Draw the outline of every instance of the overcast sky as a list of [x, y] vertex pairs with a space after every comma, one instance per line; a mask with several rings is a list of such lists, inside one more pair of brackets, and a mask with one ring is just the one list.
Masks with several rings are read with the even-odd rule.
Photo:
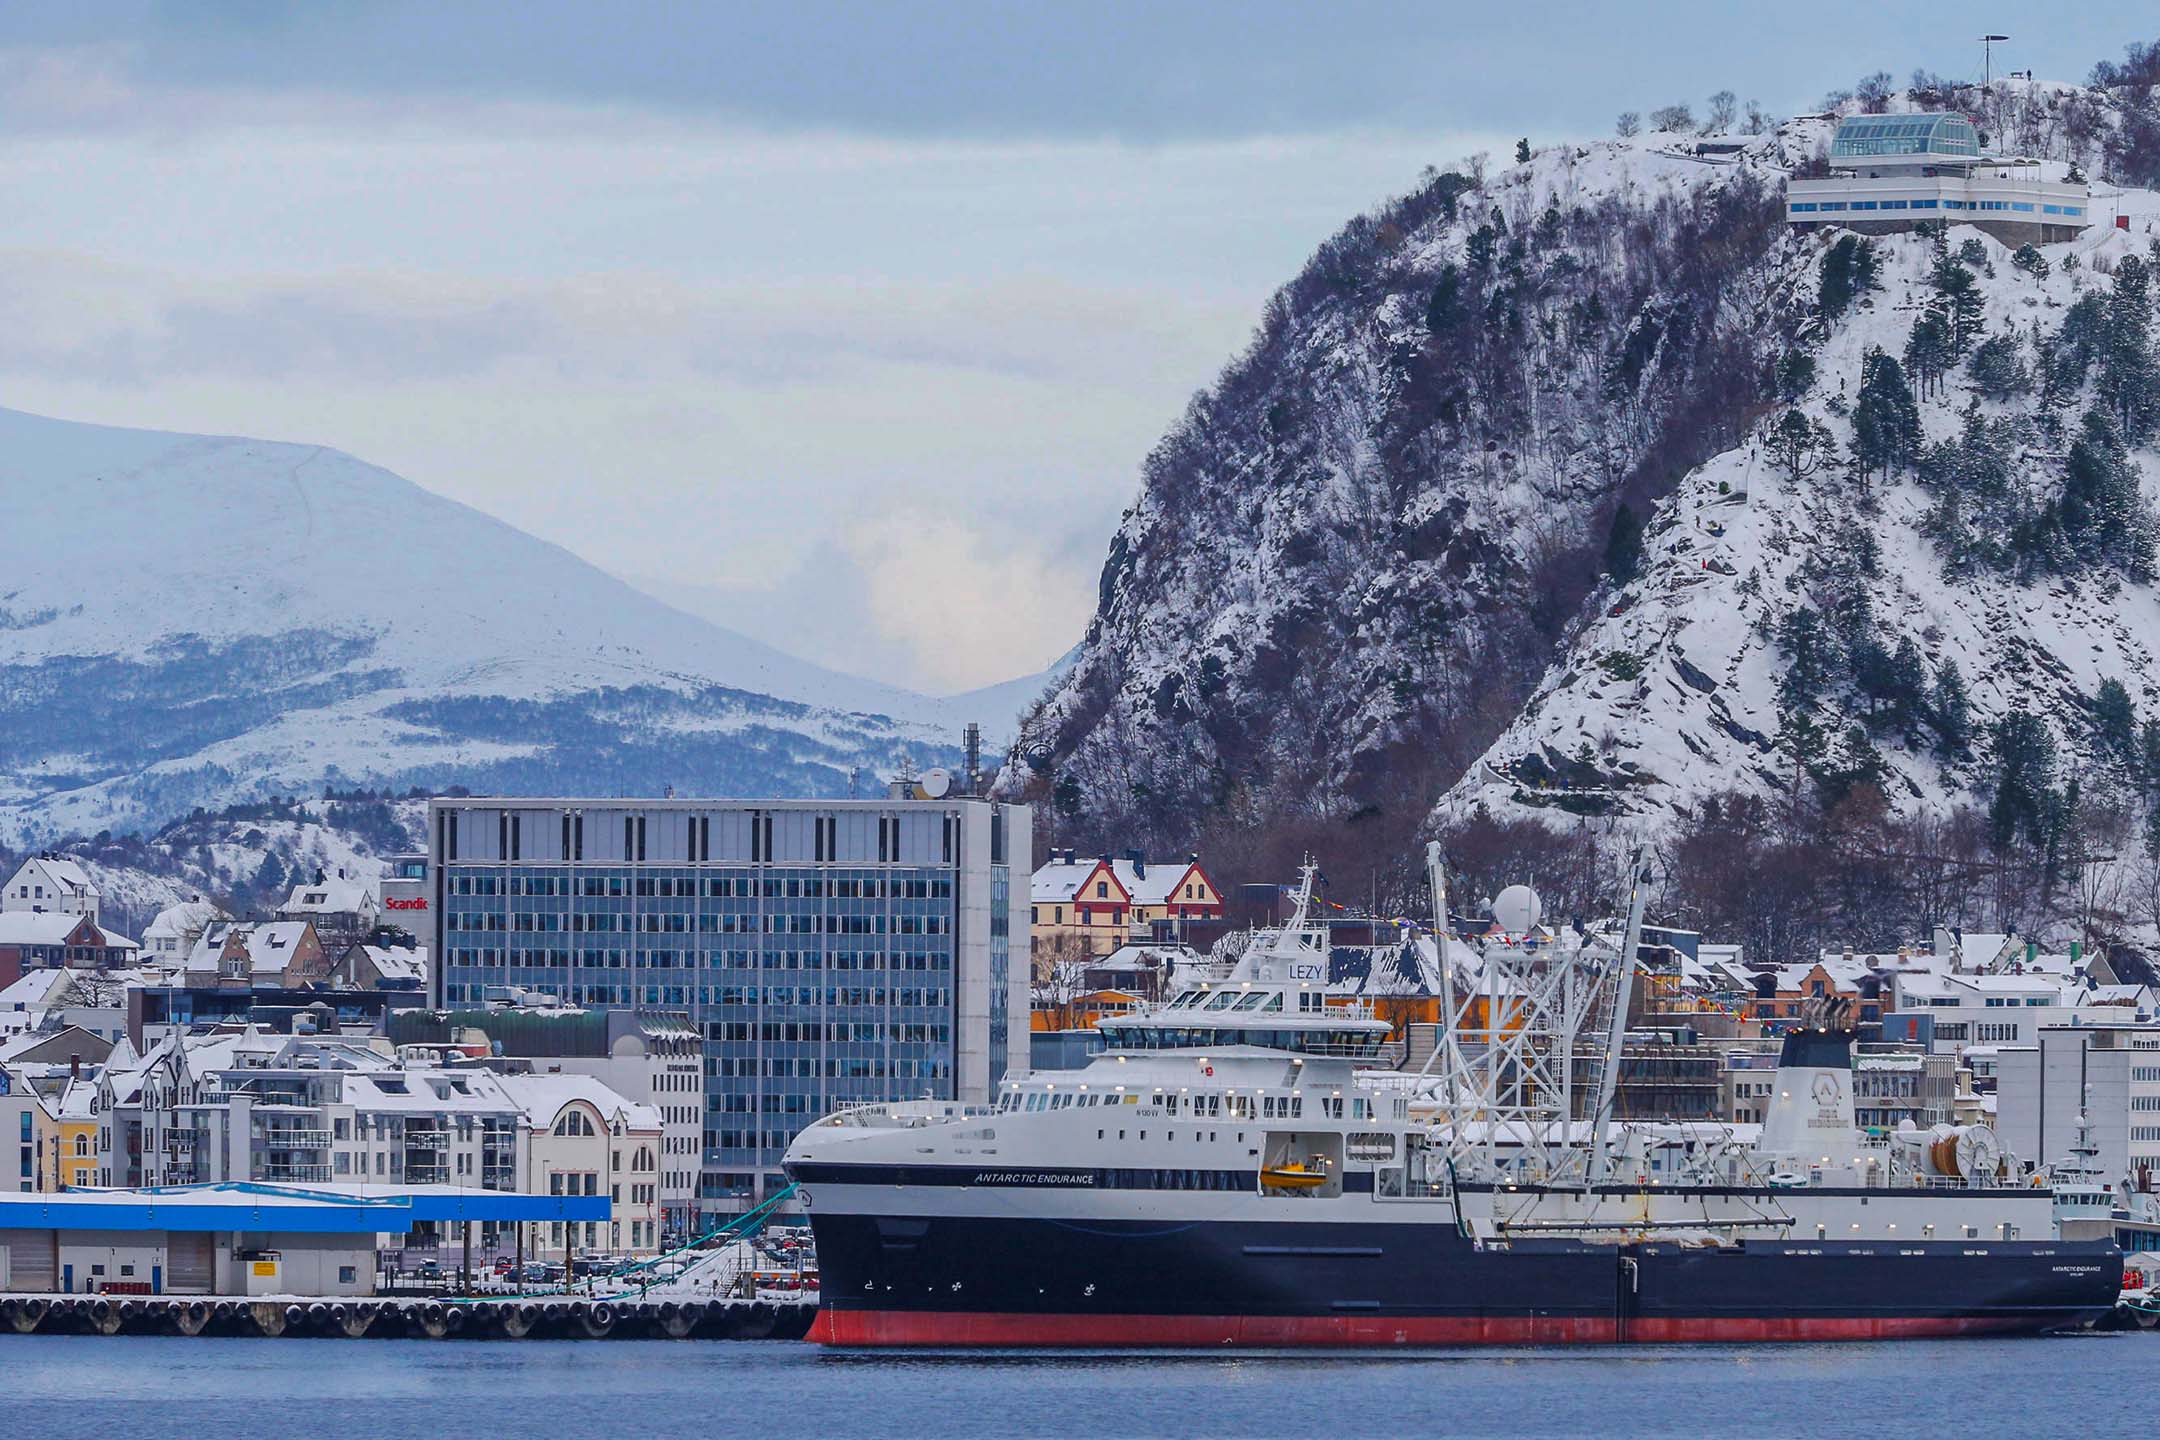
[[2070, 80], [2160, 28], [2150, 4], [2085, 3], [2036, 23], [1963, 4], [1147, 4], [283, 4], [93, 3], [0, 10], [0, 404], [73, 418], [328, 443], [380, 463], [807, 658], [927, 690], [964, 688], [1040, 668], [1079, 637], [1107, 540], [1153, 440], [1247, 336], [1267, 294], [1343, 219], [1467, 152], [1607, 133], [1614, 113], [1730, 89], [1784, 115], [1875, 68], [1978, 74], [1981, 29], [2010, 32], [1995, 63]]

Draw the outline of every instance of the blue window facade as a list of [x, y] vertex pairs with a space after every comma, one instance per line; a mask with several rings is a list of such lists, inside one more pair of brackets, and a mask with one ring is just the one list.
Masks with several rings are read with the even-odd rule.
[[[703, 1036], [705, 1103], [700, 1210], [730, 1213], [780, 1183], [780, 1159], [797, 1131], [842, 1106], [910, 1098], [983, 1098], [960, 1092], [961, 990], [965, 968], [990, 991], [987, 1031], [972, 1032], [993, 1083], [1006, 1069], [1013, 990], [1010, 869], [1001, 853], [1004, 829], [1016, 826], [1027, 843], [1026, 811], [993, 810], [991, 854], [963, 854], [963, 818], [929, 808], [907, 814], [787, 812], [776, 844], [771, 813], [752, 810], [691, 826], [688, 852], [700, 858], [661, 860], [656, 826], [580, 815], [575, 830], [559, 830], [564, 812], [537, 807], [520, 815], [518, 838], [498, 841], [490, 855], [438, 861], [443, 1003], [478, 1004], [506, 986], [546, 992], [578, 1007], [628, 1006], [689, 1011]], [[974, 905], [990, 911], [988, 943], [963, 952], [962, 903], [971, 886]], [[535, 859], [533, 836], [575, 836], [549, 849], [579, 857]]]

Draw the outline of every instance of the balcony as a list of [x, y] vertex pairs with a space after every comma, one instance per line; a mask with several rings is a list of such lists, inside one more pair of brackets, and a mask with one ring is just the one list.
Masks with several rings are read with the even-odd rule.
[[265, 1128], [258, 1135], [257, 1144], [263, 1148], [315, 1150], [327, 1149], [332, 1142], [328, 1129], [288, 1127]]
[[328, 1164], [305, 1163], [282, 1163], [274, 1160], [265, 1162], [261, 1168], [261, 1180], [273, 1183], [329, 1183], [332, 1178], [331, 1168]]
[[408, 1129], [405, 1134], [405, 1144], [408, 1151], [416, 1150], [441, 1151], [447, 1150], [449, 1143], [449, 1135], [447, 1131], [437, 1130], [420, 1130]]

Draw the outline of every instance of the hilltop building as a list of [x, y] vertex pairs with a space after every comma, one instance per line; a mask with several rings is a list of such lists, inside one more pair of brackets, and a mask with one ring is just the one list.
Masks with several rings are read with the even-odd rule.
[[2083, 183], [2045, 179], [2042, 161], [1986, 154], [1971, 119], [1955, 114], [1854, 115], [1841, 120], [1830, 147], [1828, 177], [1790, 180], [1787, 187], [1787, 219], [1802, 230], [1829, 224], [1867, 234], [1891, 233], [1934, 220], [1973, 225], [2009, 245], [2073, 240], [2089, 225], [2089, 188]]

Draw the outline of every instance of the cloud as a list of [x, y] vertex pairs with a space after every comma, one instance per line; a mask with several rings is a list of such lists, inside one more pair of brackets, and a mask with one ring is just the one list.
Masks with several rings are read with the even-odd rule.
[[[0, 403], [87, 420], [329, 443], [514, 523], [617, 572], [745, 596], [736, 627], [812, 659], [926, 689], [999, 681], [1064, 651], [1084, 626], [1103, 547], [1161, 430], [1244, 343], [1266, 297], [1342, 219], [1475, 141], [1376, 134], [1262, 136], [1141, 146], [1105, 139], [928, 138], [761, 129], [706, 115], [511, 99], [145, 86], [137, 58], [93, 49], [11, 66], [55, 95], [83, 78], [77, 111], [40, 100], [43, 128], [0, 131]], [[865, 541], [867, 520], [933, 536], [946, 583], [937, 596], [909, 594], [912, 560]]]

